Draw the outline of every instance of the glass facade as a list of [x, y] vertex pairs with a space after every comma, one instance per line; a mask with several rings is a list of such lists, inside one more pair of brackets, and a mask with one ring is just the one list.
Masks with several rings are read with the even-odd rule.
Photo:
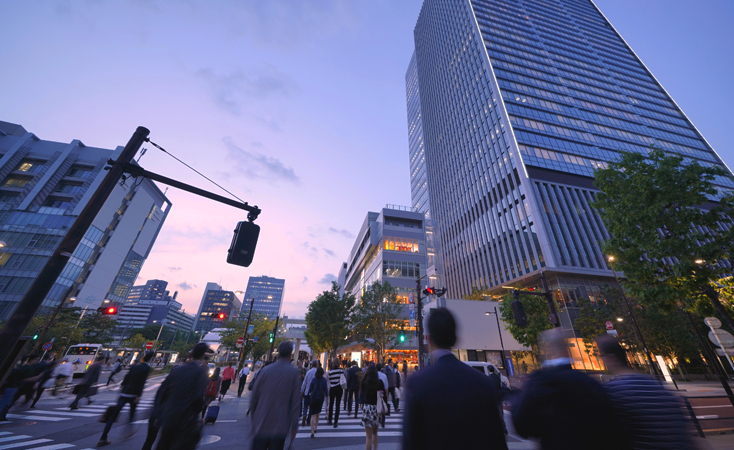
[[264, 276], [259, 277], [250, 277], [243, 302], [241, 316], [246, 318], [249, 313], [250, 303], [254, 298], [253, 314], [261, 314], [266, 316], [273, 320], [280, 315], [284, 296], [284, 290], [285, 280]]
[[[238, 318], [242, 304], [234, 292], [221, 290], [221, 287], [213, 283], [208, 283], [198, 312], [196, 323], [194, 323], [194, 331], [205, 333], [215, 328], [220, 328], [228, 321], [235, 320]], [[220, 313], [224, 313], [225, 317], [223, 320], [216, 317]], [[220, 287], [220, 289], [211, 289], [208, 287]]]
[[428, 186], [423, 135], [419, 86], [416, 59], [414, 51], [405, 77], [406, 87], [406, 99], [408, 115], [408, 125], [411, 193], [412, 210], [424, 213], [430, 219], [430, 203], [428, 195]]
[[[725, 165], [707, 142], [599, 10], [588, 0], [425, 0], [414, 31], [415, 51], [406, 76], [406, 91], [419, 92], [420, 114], [432, 218], [438, 221], [445, 276], [450, 297], [458, 298], [477, 288], [490, 288], [525, 278], [538, 270], [578, 273], [577, 284], [596, 277], [609, 283], [611, 275], [598, 243], [609, 236], [590, 204], [594, 197], [593, 172], [618, 156], [620, 149], [647, 154], [651, 145], [706, 165]], [[715, 181], [720, 190], [732, 189], [732, 180], [721, 178]], [[412, 85], [411, 70], [417, 75], [419, 88]], [[408, 101], [408, 118], [415, 116]]]

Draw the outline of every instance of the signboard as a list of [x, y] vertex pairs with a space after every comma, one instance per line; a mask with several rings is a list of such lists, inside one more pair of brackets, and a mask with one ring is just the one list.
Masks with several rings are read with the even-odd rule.
[[510, 378], [515, 376], [515, 371], [513, 363], [511, 358], [506, 358], [507, 366], [507, 370]]
[[145, 344], [145, 348], [149, 350], [153, 348], [154, 345], [153, 342], [149, 342]]
[[[411, 327], [415, 327], [415, 319], [413, 318], [412, 317], [409, 321], [409, 326]], [[416, 332], [417, 334], [417, 331]]]
[[409, 293], [409, 303], [412, 304], [414, 303], [414, 293], [410, 292], [412, 293]]
[[249, 325], [248, 330], [248, 334], [252, 334], [254, 331], [254, 325]]
[[46, 342], [42, 347], [42, 348], [44, 351], [48, 351], [52, 349], [52, 345], [54, 345], [50, 342]]
[[259, 337], [258, 336], [254, 336], [253, 340], [255, 343], [258, 342]]
[[611, 330], [606, 330], [607, 334], [614, 336], [618, 336], [617, 330], [613, 330], [613, 329]]
[[413, 309], [411, 309], [409, 314], [410, 314], [409, 318], [411, 319], [415, 319], [415, 310]]
[[245, 340], [244, 341], [244, 337], [239, 337], [237, 340], [237, 344], [239, 345], [243, 345]]
[[612, 330], [614, 329], [614, 325], [613, 322], [608, 320], [605, 323], [606, 330]]
[[730, 333], [725, 330], [719, 329], [714, 330], [716, 331], [711, 330], [708, 334], [709, 340], [719, 347], [730, 348], [734, 347], [734, 336]]
[[705, 320], [706, 325], [712, 328], [719, 328], [721, 327], [721, 323], [719, 319], [715, 317], [706, 317]]
[[415, 305], [413, 304], [415, 303], [410, 303], [409, 306], [409, 310], [413, 311], [411, 310], [413, 310]]

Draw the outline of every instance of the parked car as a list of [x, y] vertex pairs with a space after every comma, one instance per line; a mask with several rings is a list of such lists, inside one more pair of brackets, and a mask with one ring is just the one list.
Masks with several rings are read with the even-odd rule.
[[483, 373], [488, 376], [489, 376], [492, 370], [493, 369], [500, 374], [500, 378], [502, 382], [507, 384], [508, 387], [511, 387], [509, 380], [504, 374], [491, 363], [475, 361], [462, 361], [463, 363], [468, 365]]
[[215, 368], [215, 363], [210, 362], [208, 363], [209, 371], [209, 376], [212, 376], [214, 372]]

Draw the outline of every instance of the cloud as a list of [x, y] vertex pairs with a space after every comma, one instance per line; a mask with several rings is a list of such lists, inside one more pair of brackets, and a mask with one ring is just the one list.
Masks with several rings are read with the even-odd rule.
[[289, 182], [295, 184], [300, 184], [300, 179], [292, 168], [287, 166], [277, 158], [253, 151], [246, 150], [238, 146], [229, 138], [225, 137], [223, 141], [227, 148], [227, 159], [231, 166], [231, 172], [237, 173], [240, 177], [243, 175], [252, 179], [259, 179], [271, 181], [278, 180]]
[[302, 280], [301, 284], [306, 284], [308, 282], [308, 278], [304, 276], [303, 280]]
[[337, 281], [337, 277], [330, 273], [328, 273], [324, 275], [324, 277], [317, 283], [322, 284], [329, 284], [334, 281]]
[[183, 291], [186, 291], [194, 289], [198, 286], [194, 284], [188, 284], [188, 283], [184, 281], [184, 282], [177, 284], [176, 287], [177, 287]]
[[352, 233], [345, 229], [338, 230], [338, 229], [329, 226], [328, 231], [331, 233], [336, 234], [342, 236], [346, 238], [352, 238], [356, 237]]
[[[288, 98], [297, 93], [299, 88], [296, 82], [288, 76], [279, 71], [275, 66], [268, 64], [262, 64], [258, 67], [245, 70], [238, 68], [228, 73], [220, 73], [208, 68], [198, 70], [194, 75], [206, 84], [213, 101], [217, 106], [234, 115], [241, 115], [247, 106], [252, 106], [258, 100], [270, 100], [274, 98]], [[255, 116], [258, 120], [262, 120], [272, 127], [276, 123]]]
[[173, 271], [178, 271], [182, 270], [182, 268], [177, 266], [175, 267], [168, 267], [168, 270]]
[[323, 251], [327, 254], [333, 257], [337, 256], [336, 255], [335, 252], [331, 250], [326, 248], [322, 248]]

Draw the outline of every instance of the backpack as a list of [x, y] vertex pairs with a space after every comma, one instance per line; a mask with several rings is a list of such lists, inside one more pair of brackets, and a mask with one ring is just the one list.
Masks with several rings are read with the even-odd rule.
[[215, 396], [217, 395], [217, 391], [216, 386], [217, 388], [217, 382], [215, 381], [210, 381], [208, 384], [205, 392], [205, 396]]
[[[324, 403], [325, 395], [323, 387], [325, 381], [322, 377], [321, 379], [315, 379], [311, 382], [315, 389], [310, 393], [311, 400], [311, 404], [318, 405]], [[324, 380], [323, 384], [321, 380]]]

